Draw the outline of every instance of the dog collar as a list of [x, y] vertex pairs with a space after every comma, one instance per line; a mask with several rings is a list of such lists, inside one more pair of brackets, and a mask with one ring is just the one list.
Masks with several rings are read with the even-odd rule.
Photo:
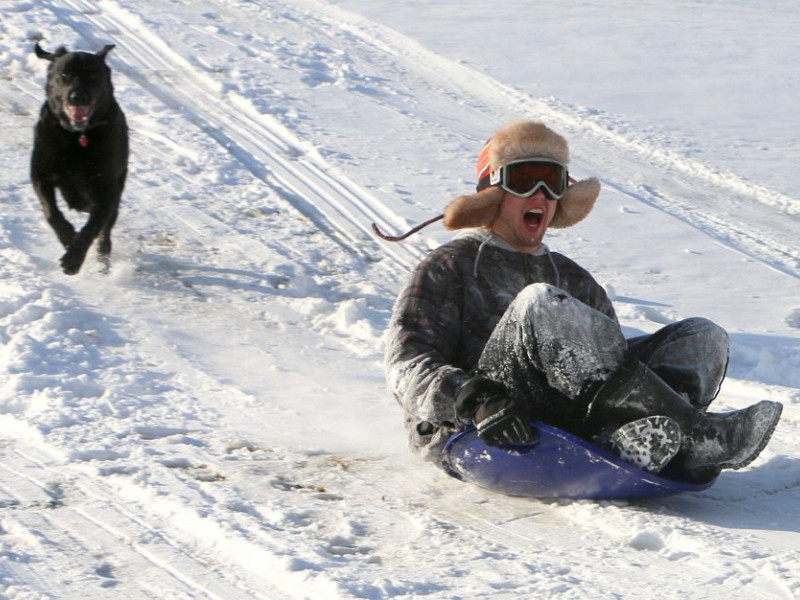
[[82, 134], [78, 139], [79, 144], [83, 147], [87, 147], [89, 143], [89, 139], [88, 138], [85, 134]]

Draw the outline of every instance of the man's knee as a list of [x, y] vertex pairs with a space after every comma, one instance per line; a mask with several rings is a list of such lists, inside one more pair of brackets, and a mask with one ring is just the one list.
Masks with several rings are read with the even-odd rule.
[[562, 290], [549, 284], [543, 283], [535, 283], [527, 286], [520, 291], [516, 297], [513, 304], [517, 306], [518, 310], [535, 314], [542, 311], [557, 310], [559, 306], [566, 301], [575, 301], [571, 296]]
[[702, 317], [694, 317], [684, 320], [683, 324], [687, 336], [691, 336], [695, 338], [697, 347], [701, 348], [710, 354], [718, 356], [720, 361], [727, 362], [729, 350], [729, 337], [727, 332], [721, 327], [712, 321]]
[[684, 321], [690, 329], [698, 334], [708, 338], [709, 340], [716, 341], [723, 345], [728, 345], [728, 334], [724, 329], [709, 319], [701, 317], [692, 317]]
[[536, 283], [528, 286], [519, 293], [512, 305], [518, 323], [534, 335], [540, 347], [548, 344], [557, 339], [561, 345], [565, 344], [585, 348], [591, 348], [593, 353], [608, 354], [621, 358], [626, 345], [624, 338], [618, 324], [606, 315], [592, 308], [561, 289], [545, 283]]

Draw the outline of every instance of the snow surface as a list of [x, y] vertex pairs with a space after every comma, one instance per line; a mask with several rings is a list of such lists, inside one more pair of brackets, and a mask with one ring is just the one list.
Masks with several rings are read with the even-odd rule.
[[[793, 0], [676, 2], [502, 2], [403, 0], [6, 0], [0, 8], [0, 204], [0, 597], [18, 600], [62, 599], [593, 598], [800, 598], [800, 152], [798, 4]], [[784, 415], [769, 446], [748, 469], [723, 474], [708, 491], [651, 502], [547, 502], [498, 496], [447, 477], [408, 453], [400, 410], [386, 392], [382, 370], [383, 333], [396, 292], [419, 257], [451, 236], [437, 224], [403, 244], [386, 244], [369, 233], [372, 220], [394, 232], [437, 214], [450, 199], [471, 189], [476, 151], [495, 128], [516, 117], [541, 118], [570, 139], [573, 175], [600, 177], [605, 188], [593, 214], [580, 226], [548, 234], [547, 244], [586, 265], [612, 294], [627, 333], [649, 332], [684, 316], [706, 315], [731, 331], [733, 360], [716, 407], [733, 410], [767, 397], [785, 403]], [[33, 128], [41, 103], [46, 65], [31, 53], [35, 39], [51, 50], [60, 44], [93, 52], [110, 42], [116, 92], [132, 130], [132, 157], [110, 274], [102, 276], [92, 254], [80, 275], [68, 278], [57, 268], [61, 249], [42, 217], [27, 175]]]

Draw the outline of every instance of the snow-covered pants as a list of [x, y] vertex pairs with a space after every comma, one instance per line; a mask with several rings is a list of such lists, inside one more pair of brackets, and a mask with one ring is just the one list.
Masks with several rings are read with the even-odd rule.
[[493, 331], [476, 366], [476, 373], [504, 384], [514, 398], [530, 408], [531, 417], [579, 434], [588, 405], [596, 388], [613, 373], [627, 353], [633, 353], [678, 392], [685, 395], [695, 405], [705, 408], [714, 398], [724, 377], [728, 358], [728, 337], [724, 330], [707, 319], [694, 318], [670, 324], [653, 334], [626, 340], [617, 322], [553, 286], [539, 283], [528, 286], [519, 293]]

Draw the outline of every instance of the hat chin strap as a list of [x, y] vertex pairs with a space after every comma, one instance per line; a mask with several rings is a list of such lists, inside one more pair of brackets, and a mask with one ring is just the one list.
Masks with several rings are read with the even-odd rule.
[[449, 203], [445, 208], [445, 212], [414, 227], [406, 233], [395, 236], [385, 234], [373, 223], [372, 228], [376, 235], [387, 241], [401, 241], [438, 220], [444, 219], [444, 225], [449, 230], [478, 227], [483, 227], [493, 222], [503, 200], [504, 190], [497, 186], [492, 186], [474, 194], [461, 196]]

